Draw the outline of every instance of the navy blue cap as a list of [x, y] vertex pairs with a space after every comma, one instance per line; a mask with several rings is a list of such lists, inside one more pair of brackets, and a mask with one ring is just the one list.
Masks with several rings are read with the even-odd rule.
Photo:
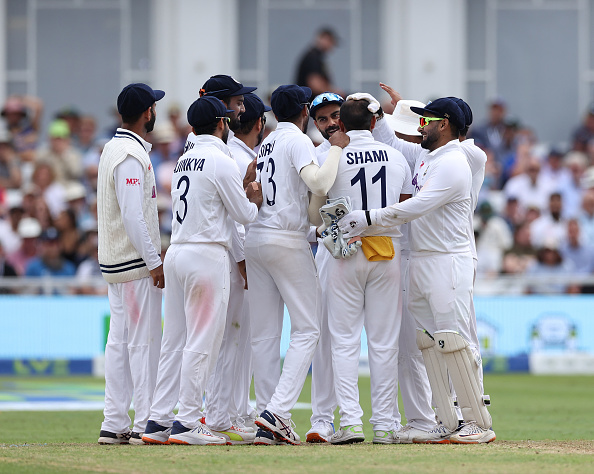
[[281, 85], [271, 94], [271, 103], [272, 109], [277, 118], [281, 121], [294, 116], [300, 112], [304, 105], [308, 103], [311, 96], [311, 89], [308, 87], [295, 85], [291, 84], [292, 85]]
[[427, 104], [424, 108], [416, 107], [410, 107], [411, 111], [421, 116], [426, 113], [430, 113], [438, 117], [446, 118], [456, 126], [460, 130], [465, 127], [465, 121], [464, 114], [456, 102], [449, 98], [439, 98]]
[[207, 95], [214, 96], [220, 99], [222, 98], [243, 95], [255, 91], [258, 87], [246, 87], [241, 83], [237, 81], [229, 75], [213, 75], [205, 82], [200, 91], [200, 96]]
[[252, 93], [247, 93], [249, 94], [244, 95], [244, 103], [245, 111], [240, 116], [240, 122], [245, 123], [250, 121], [261, 117], [264, 113], [272, 110], [271, 107], [265, 105], [261, 99], [256, 95]]
[[218, 117], [225, 117], [227, 113], [232, 113], [232, 110], [228, 110], [220, 99], [210, 96], [202, 96], [191, 104], [187, 112], [187, 118], [188, 122], [191, 126], [196, 128], [207, 125], [216, 121]]
[[117, 99], [117, 107], [120, 115], [129, 117], [139, 114], [147, 109], [155, 102], [163, 98], [165, 94], [165, 92], [161, 90], [155, 90], [143, 83], [133, 83], [124, 87]]
[[459, 106], [462, 111], [464, 115], [465, 122], [465, 126], [468, 127], [472, 124], [473, 120], [473, 116], [472, 111], [469, 105], [462, 99], [456, 97], [450, 96], [452, 97], [446, 97], [454, 101]]

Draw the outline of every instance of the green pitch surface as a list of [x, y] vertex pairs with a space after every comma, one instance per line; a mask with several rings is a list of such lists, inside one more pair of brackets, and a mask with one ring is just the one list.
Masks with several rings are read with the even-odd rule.
[[[96, 444], [102, 416], [101, 411], [58, 412], [0, 412], [0, 473], [79, 472], [153, 473], [186, 472], [436, 472], [494, 472], [551, 473], [594, 472], [594, 425], [592, 417], [594, 377], [554, 377], [519, 375], [487, 375], [485, 384], [493, 402], [491, 409], [497, 440], [489, 445], [462, 446], [456, 445], [371, 445], [372, 429], [366, 422], [365, 431], [368, 441], [360, 445], [332, 446], [325, 445], [204, 447], [190, 446], [100, 446]], [[18, 399], [23, 385], [29, 390], [51, 385], [53, 391], [59, 392], [62, 386], [70, 393], [81, 387], [85, 393], [102, 390], [103, 380], [73, 377], [64, 379], [51, 378], [0, 378], [0, 399]], [[294, 410], [293, 417], [302, 440], [309, 427], [310, 410]], [[360, 382], [361, 402], [367, 421], [370, 415], [369, 378], [362, 378]], [[310, 402], [309, 379], [299, 401]]]

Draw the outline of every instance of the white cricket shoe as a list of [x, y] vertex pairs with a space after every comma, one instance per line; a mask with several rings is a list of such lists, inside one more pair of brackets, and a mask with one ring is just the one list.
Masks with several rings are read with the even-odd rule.
[[449, 444], [449, 435], [452, 433], [440, 423], [433, 428], [432, 430], [428, 431], [415, 428], [411, 425], [408, 424], [400, 430], [395, 432], [399, 444], [409, 444], [413, 443], [422, 444]]
[[257, 431], [257, 427], [255, 428], [251, 426], [247, 426], [246, 424], [246, 420], [245, 419], [241, 417], [237, 417], [236, 419], [232, 420], [232, 425], [236, 427], [240, 428], [245, 431], [254, 433]]
[[129, 441], [130, 446], [131, 445], [143, 445], [148, 444], [143, 441], [142, 436], [143, 438], [143, 433], [136, 432], [132, 431], [131, 434]]
[[101, 430], [99, 440], [98, 438], [98, 443], [102, 445], [115, 444], [129, 444], [129, 441], [132, 435], [132, 431], [129, 430], [125, 432], [121, 433], [115, 433], [104, 430]]
[[236, 445], [253, 444], [254, 440], [256, 436], [256, 433], [252, 431], [248, 431], [240, 426], [232, 425], [229, 429], [220, 431], [211, 429], [210, 430], [213, 435], [225, 438], [227, 445]]
[[258, 417], [258, 413], [254, 410], [250, 415], [244, 418], [243, 419], [243, 423], [246, 428], [252, 428], [255, 433], [259, 428], [255, 423], [256, 418]]
[[318, 420], [313, 424], [311, 429], [306, 433], [306, 443], [327, 443], [335, 432], [334, 424], [330, 422], [326, 421]]
[[165, 445], [169, 444], [169, 437], [172, 431], [172, 427], [166, 427], [159, 424], [151, 420], [148, 420], [147, 425], [145, 431], [142, 436], [142, 441], [146, 444], [152, 444]]
[[265, 409], [255, 421], [256, 425], [264, 430], [272, 432], [277, 439], [292, 445], [300, 445], [300, 437], [295, 431], [295, 425], [292, 419], [286, 419]]
[[330, 438], [330, 444], [348, 444], [362, 442], [366, 439], [363, 430], [363, 425], [348, 425], [343, 427], [341, 426], [337, 432]]
[[496, 439], [496, 435], [492, 429], [484, 429], [478, 426], [476, 422], [469, 422], [462, 425], [460, 430], [450, 436], [450, 442], [454, 444], [479, 444], [492, 442]]
[[394, 431], [390, 430], [374, 430], [374, 435], [372, 443], [375, 444], [398, 444], [399, 442], [396, 436]]
[[190, 429], [175, 421], [169, 440], [169, 444], [194, 445], [226, 445], [227, 440], [223, 437], [214, 435], [206, 426], [199, 422], [197, 427]]

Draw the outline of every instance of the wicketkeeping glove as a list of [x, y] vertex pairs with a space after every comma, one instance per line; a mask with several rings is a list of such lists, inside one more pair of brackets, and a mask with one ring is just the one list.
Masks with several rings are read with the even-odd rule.
[[349, 196], [326, 201], [328, 202], [320, 208], [320, 214], [327, 228], [321, 233], [324, 244], [330, 252], [334, 258], [347, 258], [356, 253], [358, 247], [355, 242], [350, 245], [344, 238], [337, 224], [338, 220], [349, 213], [352, 208]]

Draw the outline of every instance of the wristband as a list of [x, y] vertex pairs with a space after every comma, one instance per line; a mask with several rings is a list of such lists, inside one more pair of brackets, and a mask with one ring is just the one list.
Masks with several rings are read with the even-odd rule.
[[372, 225], [371, 221], [370, 212], [371, 211], [367, 210], [365, 212], [366, 222], [367, 220], [367, 225], [370, 226]]

